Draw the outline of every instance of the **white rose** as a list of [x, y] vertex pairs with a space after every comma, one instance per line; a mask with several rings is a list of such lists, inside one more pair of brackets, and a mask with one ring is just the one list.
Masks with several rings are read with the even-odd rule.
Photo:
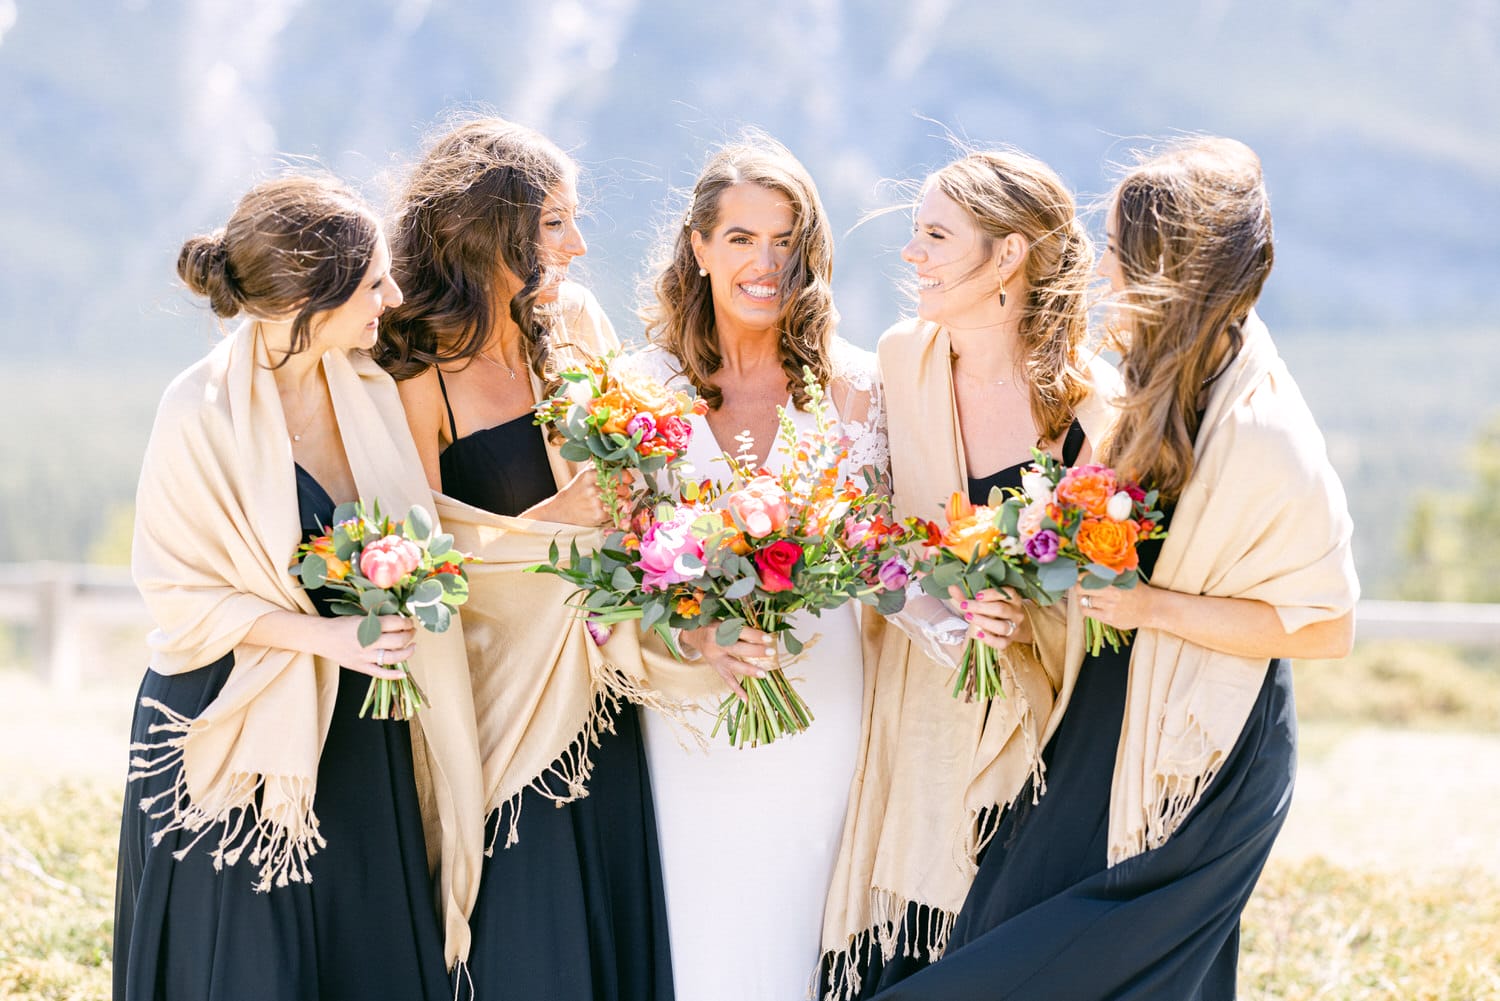
[[1036, 502], [1047, 502], [1052, 500], [1052, 487], [1049, 478], [1040, 472], [1032, 471], [1023, 473], [1022, 478], [1022, 484], [1024, 492], [1029, 499]]
[[1130, 517], [1133, 507], [1133, 501], [1130, 495], [1122, 490], [1112, 496], [1107, 504], [1106, 512], [1109, 518], [1115, 521], [1123, 521]]
[[582, 381], [568, 381], [565, 387], [565, 395], [576, 405], [586, 405], [592, 397], [592, 390], [588, 382]]

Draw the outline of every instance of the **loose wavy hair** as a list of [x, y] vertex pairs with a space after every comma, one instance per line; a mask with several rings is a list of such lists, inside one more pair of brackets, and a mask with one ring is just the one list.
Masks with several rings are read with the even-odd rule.
[[1179, 497], [1193, 470], [1195, 441], [1209, 388], [1240, 348], [1243, 323], [1260, 294], [1274, 261], [1272, 218], [1259, 159], [1246, 145], [1226, 138], [1198, 137], [1173, 143], [1154, 155], [1141, 155], [1113, 190], [1113, 247], [1126, 284], [1114, 302], [1123, 326], [1117, 335], [1126, 390], [1121, 416], [1105, 448], [1105, 458], [1125, 474], [1149, 483], [1170, 499]]
[[293, 174], [259, 183], [243, 196], [225, 227], [186, 239], [178, 255], [177, 273], [190, 290], [207, 298], [215, 314], [227, 318], [246, 312], [264, 318], [293, 315], [289, 352], [275, 367], [312, 345], [316, 315], [342, 305], [354, 294], [368, 269], [380, 236], [380, 226], [372, 210], [342, 182], [325, 174]]
[[[1054, 171], [1043, 162], [1018, 151], [972, 151], [937, 171], [927, 182], [966, 210], [984, 237], [984, 271], [996, 242], [1013, 233], [1024, 237], [1028, 247], [1021, 270], [1027, 289], [1018, 326], [1032, 415], [1042, 441], [1052, 441], [1067, 433], [1075, 410], [1088, 391], [1078, 352], [1085, 339], [1094, 267], [1093, 246], [1077, 214], [1074, 197]], [[979, 270], [966, 277], [978, 278]]]
[[545, 382], [551, 327], [537, 300], [549, 277], [538, 253], [541, 214], [547, 197], [577, 170], [571, 159], [537, 131], [494, 116], [465, 121], [439, 137], [407, 179], [390, 232], [394, 274], [406, 300], [383, 317], [374, 356], [397, 380], [414, 377], [432, 365], [470, 360], [483, 350], [496, 324], [495, 306], [501, 294], [505, 270], [523, 281], [522, 287], [508, 300], [508, 315], [519, 326], [525, 363]]
[[678, 358], [694, 388], [715, 410], [723, 404], [723, 392], [712, 379], [723, 365], [710, 282], [700, 275], [690, 236], [695, 230], [706, 240], [719, 224], [720, 201], [725, 190], [739, 184], [756, 184], [784, 196], [792, 208], [794, 220], [790, 255], [776, 278], [781, 300], [777, 323], [781, 361], [791, 396], [800, 409], [809, 403], [802, 370], [809, 367], [820, 385], [826, 387], [833, 376], [829, 350], [837, 318], [831, 290], [833, 247], [831, 228], [815, 185], [806, 169], [785, 146], [760, 131], [750, 131], [713, 152], [695, 184], [682, 224], [669, 232], [653, 269], [647, 298], [640, 311], [648, 339]]

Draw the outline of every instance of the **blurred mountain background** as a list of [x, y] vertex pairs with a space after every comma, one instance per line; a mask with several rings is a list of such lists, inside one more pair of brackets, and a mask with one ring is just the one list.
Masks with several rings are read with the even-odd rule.
[[635, 336], [635, 290], [658, 231], [671, 223], [708, 147], [753, 124], [787, 142], [816, 177], [840, 238], [836, 285], [845, 336], [868, 347], [899, 314], [905, 215], [859, 220], [898, 199], [887, 181], [919, 177], [951, 157], [950, 131], [976, 144], [1011, 143], [1048, 161], [1090, 202], [1110, 187], [1110, 165], [1150, 138], [1198, 130], [1242, 138], [1262, 155], [1277, 221], [1277, 265], [1260, 309], [1327, 433], [1359, 523], [1357, 551], [1369, 595], [1397, 595], [1415, 492], [1461, 489], [1471, 442], [1500, 403], [1500, 4], [1493, 0], [1268, 0], [1164, 0], [1146, 7], [1110, 3], [1020, 4], [979, 0], [772, 0], [754, 5], [606, 0], [484, 4], [451, 0], [0, 0], [0, 401], [0, 559], [124, 559], [136, 471], [156, 400], [166, 381], [217, 337], [211, 315], [180, 289], [173, 268], [183, 237], [222, 224], [242, 190], [289, 157], [309, 157], [353, 181], [379, 205], [446, 112], [487, 109], [544, 130], [584, 164], [590, 250], [583, 273], [625, 336]]

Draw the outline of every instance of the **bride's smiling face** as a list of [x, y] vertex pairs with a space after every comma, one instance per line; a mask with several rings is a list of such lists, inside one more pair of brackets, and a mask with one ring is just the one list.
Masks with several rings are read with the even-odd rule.
[[985, 237], [969, 213], [934, 184], [928, 183], [914, 215], [912, 237], [902, 249], [902, 259], [913, 266], [916, 272], [918, 297], [917, 310], [921, 319], [953, 327], [971, 326], [963, 320], [979, 309], [990, 309], [998, 297], [1000, 289], [998, 270], [993, 264], [994, 242]]
[[748, 181], [726, 188], [719, 198], [717, 226], [707, 236], [695, 230], [690, 234], [695, 257], [710, 282], [717, 326], [756, 332], [773, 328], [779, 319], [783, 298], [784, 269], [791, 256], [796, 218], [792, 205], [783, 193]]

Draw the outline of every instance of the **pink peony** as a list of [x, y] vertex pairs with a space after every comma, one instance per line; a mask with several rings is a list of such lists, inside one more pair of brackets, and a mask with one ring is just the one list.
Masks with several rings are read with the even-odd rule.
[[360, 572], [378, 588], [389, 589], [400, 583], [403, 578], [417, 569], [421, 562], [421, 549], [413, 542], [398, 535], [388, 535], [365, 546], [359, 558]]
[[[667, 521], [653, 523], [641, 537], [639, 555], [636, 565], [644, 572], [642, 585], [645, 590], [664, 590], [670, 585], [692, 580], [702, 576], [704, 571], [701, 561], [703, 554], [703, 543], [690, 529], [698, 512], [683, 510]], [[698, 561], [698, 566], [688, 566], [684, 557], [691, 557]]]
[[769, 475], [762, 475], [754, 478], [742, 488], [726, 496], [725, 503], [737, 523], [743, 526], [746, 534], [753, 538], [761, 538], [769, 535], [785, 526], [789, 516], [789, 509], [786, 495], [777, 481]]
[[657, 422], [656, 433], [659, 439], [664, 442], [675, 452], [680, 454], [686, 451], [690, 442], [692, 434], [692, 425], [688, 419], [678, 416], [670, 416]]

